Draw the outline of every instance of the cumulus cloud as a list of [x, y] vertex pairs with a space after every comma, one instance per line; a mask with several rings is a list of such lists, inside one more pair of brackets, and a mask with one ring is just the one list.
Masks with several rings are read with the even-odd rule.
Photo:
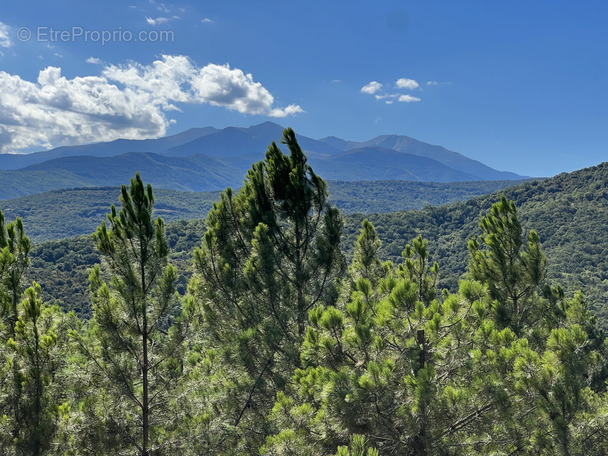
[[367, 84], [361, 88], [361, 92], [364, 93], [372, 95], [374, 94], [381, 89], [383, 85], [380, 83], [376, 81], [371, 81], [371, 82]]
[[1, 22], [0, 23], [0, 47], [2, 47], [7, 48], [12, 46], [12, 41], [10, 37], [10, 27], [5, 24]]
[[220, 65], [210, 64], [198, 70], [192, 78], [191, 83], [195, 95], [199, 101], [209, 103], [215, 106], [220, 106], [243, 113], [260, 114], [267, 113], [274, 100], [269, 91], [258, 82], [254, 82], [251, 74], [245, 74], [241, 69], [232, 69], [227, 65]]
[[421, 99], [417, 97], [416, 97], [406, 94], [399, 96], [398, 101], [401, 102], [409, 103], [412, 102], [417, 102], [421, 101]]
[[402, 88], [411, 90], [419, 88], [419, 84], [416, 80], [412, 79], [405, 78], [401, 78], [396, 81], [396, 87], [398, 88]]
[[299, 105], [291, 104], [284, 108], [275, 108], [270, 111], [268, 115], [272, 117], [280, 118], [305, 112]]
[[86, 59], [86, 63], [95, 64], [100, 64], [102, 63], [101, 59], [93, 57], [90, 57]]
[[[9, 152], [34, 147], [48, 147], [98, 141], [107, 141], [119, 138], [138, 139], [164, 136], [167, 126], [174, 121], [167, 118], [167, 113], [178, 108], [179, 103], [199, 104], [206, 103], [242, 113], [282, 117], [303, 112], [301, 107], [293, 104], [282, 108], [274, 106], [274, 98], [269, 91], [242, 70], [225, 65], [209, 64], [199, 68], [186, 56], [164, 56], [148, 66], [133, 62], [123, 66], [107, 65], [99, 76], [88, 76], [69, 79], [63, 76], [60, 68], [51, 66], [40, 71], [36, 82], [25, 81], [19, 76], [0, 71], [0, 136], [0, 152]], [[91, 63], [100, 63], [94, 58], [90, 58]]]

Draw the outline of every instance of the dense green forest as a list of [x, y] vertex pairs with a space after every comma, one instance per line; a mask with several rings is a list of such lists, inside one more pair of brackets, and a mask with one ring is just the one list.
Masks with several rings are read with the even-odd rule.
[[[102, 188], [76, 188], [51, 191], [9, 200], [0, 201], [0, 206], [7, 218], [22, 218], [28, 229], [28, 235], [35, 243], [72, 237], [92, 233], [104, 218], [108, 206], [114, 202], [120, 191], [120, 187], [106, 187]], [[344, 214], [356, 213], [389, 212], [423, 208], [428, 205], [441, 205], [457, 201], [462, 201], [514, 185], [521, 181], [485, 181], [442, 183], [410, 182], [404, 181], [366, 181], [358, 182], [328, 181], [331, 200]], [[168, 222], [197, 219], [204, 219], [221, 192], [185, 192], [163, 189], [155, 189], [156, 213]]]
[[[608, 327], [608, 309], [605, 304], [608, 300], [608, 235], [603, 227], [608, 226], [608, 163], [540, 181], [532, 181], [468, 200], [441, 206], [428, 206], [421, 210], [403, 211], [391, 213], [370, 213], [375, 206], [372, 200], [381, 200], [379, 193], [368, 200], [370, 204], [365, 203], [364, 195], [352, 193], [353, 201], [357, 199], [368, 208], [360, 214], [346, 214], [342, 244], [346, 257], [351, 258], [354, 243], [363, 219], [368, 218], [374, 225], [383, 244], [378, 256], [396, 263], [401, 261], [401, 253], [406, 243], [420, 234], [429, 241], [431, 257], [440, 264], [439, 288], [457, 289], [458, 280], [466, 271], [468, 256], [466, 246], [469, 239], [479, 234], [478, 221], [500, 197], [501, 192], [515, 202], [523, 225], [526, 229], [535, 229], [539, 234], [544, 251], [549, 260], [548, 279], [560, 283], [569, 294], [583, 289], [591, 307], [598, 316], [602, 327]], [[88, 236], [38, 244], [32, 250], [32, 274], [40, 280], [45, 300], [61, 299], [66, 309], [75, 309], [85, 315], [89, 315], [90, 307], [86, 286], [87, 269], [98, 261], [93, 245]], [[173, 255], [185, 267], [180, 269], [180, 283], [185, 283], [189, 275], [190, 253], [199, 242], [206, 228], [201, 220], [182, 221], [168, 223], [167, 232]], [[384, 201], [401, 201], [407, 198], [408, 193], [400, 193], [389, 185], [384, 196]], [[190, 211], [198, 210], [196, 205], [189, 205], [190, 200], [183, 198]], [[60, 218], [62, 213], [53, 206], [55, 215]], [[330, 195], [330, 200], [335, 203], [340, 199]], [[106, 213], [99, 202], [97, 211]], [[370, 190], [377, 191], [378, 186], [370, 185]], [[357, 191], [347, 184], [348, 192]], [[64, 220], [60, 223], [67, 224], [72, 222]], [[158, 212], [164, 217], [168, 212]]]
[[[44, 241], [62, 239], [92, 233], [105, 218], [109, 205], [115, 202], [121, 187], [103, 187], [101, 188], [77, 188], [51, 191], [9, 200], [0, 201], [0, 206], [7, 218], [22, 218], [28, 229], [28, 235], [32, 241], [38, 244]], [[156, 213], [168, 222], [183, 220], [203, 219], [219, 196], [220, 192], [203, 192], [199, 193], [162, 189], [155, 189], [156, 204], [155, 209]]]
[[[577, 204], [584, 199], [600, 208], [604, 167], [519, 186], [504, 193], [442, 208], [346, 219], [330, 201], [327, 183], [311, 169], [290, 128], [283, 135], [289, 156], [272, 143], [264, 161], [252, 166], [241, 190], [222, 192], [204, 221], [179, 222], [166, 226], [156, 211], [154, 190], [137, 175], [120, 190], [120, 206], [111, 208], [93, 235], [33, 247], [21, 219], [0, 223], [0, 447], [3, 455], [23, 455], [318, 455], [603, 455], [608, 453], [607, 345], [583, 294], [566, 290], [551, 278], [552, 259], [545, 255], [541, 229], [533, 225], [541, 212], [539, 206], [557, 205], [550, 220], [560, 220], [563, 199], [571, 217], [592, 216], [589, 208], [577, 213]], [[71, 307], [91, 317], [85, 320], [61, 306], [54, 305], [51, 284], [70, 276], [91, 307]], [[418, 234], [442, 219], [444, 245]], [[55, 264], [55, 275], [49, 281], [45, 264]], [[398, 259], [394, 254], [397, 235], [402, 236]], [[474, 223], [474, 238], [462, 228]], [[563, 228], [554, 224], [552, 234], [559, 237]], [[559, 191], [571, 189], [571, 201]]]

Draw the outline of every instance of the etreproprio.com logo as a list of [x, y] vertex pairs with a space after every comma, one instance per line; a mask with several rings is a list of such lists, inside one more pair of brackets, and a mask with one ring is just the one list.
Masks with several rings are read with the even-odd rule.
[[33, 29], [26, 27], [20, 27], [17, 31], [16, 35], [19, 40], [24, 42], [32, 40], [39, 42], [60, 43], [77, 42], [98, 43], [102, 45], [109, 43], [157, 42], [173, 42], [175, 37], [172, 30], [149, 31], [145, 30], [134, 31], [130, 30], [124, 30], [120, 27], [113, 30], [92, 30], [77, 26], [72, 27], [68, 29], [57, 29], [45, 26], [40, 26]]

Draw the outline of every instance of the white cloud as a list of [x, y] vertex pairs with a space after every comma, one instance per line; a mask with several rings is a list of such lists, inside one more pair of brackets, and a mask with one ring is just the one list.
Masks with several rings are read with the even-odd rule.
[[[252, 75], [226, 65], [209, 64], [199, 68], [186, 56], [164, 56], [148, 66], [134, 62], [121, 66], [107, 65], [99, 76], [76, 77], [70, 80], [63, 76], [60, 68], [52, 66], [40, 71], [37, 82], [26, 81], [19, 76], [0, 71], [0, 137], [0, 152], [16, 151], [30, 147], [48, 147], [98, 141], [107, 141], [119, 138], [136, 139], [162, 137], [173, 120], [167, 118], [167, 113], [178, 108], [179, 103], [201, 104], [206, 103], [243, 113], [282, 117], [303, 112], [301, 107], [293, 104], [282, 108], [274, 106], [274, 98], [262, 84], [254, 81]], [[93, 62], [98, 63], [95, 58], [88, 58]]]
[[364, 93], [372, 95], [382, 88], [382, 84], [376, 81], [371, 81], [371, 82], [367, 84], [361, 88], [361, 92]]
[[[387, 91], [381, 89], [385, 86], [377, 81], [373, 81], [361, 88], [361, 92], [373, 95], [376, 100], [383, 101], [389, 105], [393, 104], [395, 101], [408, 103], [421, 101], [421, 98], [410, 95], [403, 94], [403, 90], [395, 90]], [[415, 79], [401, 78], [395, 82], [395, 89], [413, 90], [420, 88], [420, 84]]]
[[158, 60], [149, 65], [142, 65], [136, 62], [132, 62], [125, 66], [110, 65], [104, 68], [102, 74], [108, 79], [122, 84], [126, 89], [151, 94], [154, 98], [156, 104], [165, 110], [177, 110], [172, 102], [188, 102], [192, 100], [192, 96], [184, 86], [193, 75], [196, 69], [187, 56], [162, 56], [162, 60]]
[[436, 86], [440, 84], [439, 82], [435, 81], [428, 81], [426, 82], [427, 86]]
[[396, 81], [396, 87], [399, 88], [409, 89], [411, 90], [419, 88], [419, 84], [416, 80], [405, 78], [401, 78]]
[[205, 18], [200, 21], [203, 23], [213, 23], [214, 21], [209, 18]]
[[147, 17], [146, 15], [146, 21], [148, 24], [153, 26], [162, 24], [167, 22], [171, 19], [164, 17], [158, 17], [155, 19], [151, 17]]
[[222, 106], [242, 113], [261, 114], [268, 111], [274, 100], [269, 91], [263, 87], [261, 83], [254, 82], [251, 74], [245, 74], [241, 69], [232, 69], [227, 65], [221, 65], [209, 64], [196, 72], [191, 83], [197, 98], [202, 102], [206, 102], [216, 106]]
[[10, 35], [11, 30], [9, 26], [1, 22], [0, 23], [0, 47], [2, 47], [7, 48], [12, 46], [13, 44]]
[[121, 137], [130, 138], [156, 137], [164, 134], [166, 121], [161, 111], [152, 104], [149, 94], [135, 92], [131, 90], [122, 91], [102, 77], [79, 77], [69, 80], [61, 75], [61, 68], [49, 67], [40, 72], [37, 83], [26, 81], [15, 75], [0, 71], [0, 89], [4, 95], [0, 100], [0, 152], [8, 152], [34, 146], [50, 147], [54, 145], [114, 139]]
[[405, 94], [407, 95], [403, 95], [399, 96], [398, 101], [400, 102], [404, 102], [408, 103], [413, 102], [418, 102], [422, 100], [420, 98], [409, 95]]
[[395, 98], [399, 96], [399, 94], [376, 94], [375, 97], [375, 99], [380, 100], [386, 99]]
[[278, 118], [287, 117], [287, 116], [305, 112], [299, 105], [291, 104], [284, 108], [275, 108], [270, 111], [269, 116]]
[[101, 59], [94, 57], [90, 57], [86, 59], [86, 63], [95, 64], [102, 64], [102, 63]]

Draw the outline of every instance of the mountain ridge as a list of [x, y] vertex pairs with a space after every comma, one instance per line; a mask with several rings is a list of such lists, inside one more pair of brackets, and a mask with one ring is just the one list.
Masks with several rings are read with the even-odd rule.
[[[180, 190], [201, 191], [221, 190], [228, 186], [240, 186], [252, 163], [263, 159], [268, 146], [274, 141], [287, 153], [285, 146], [279, 143], [284, 128], [270, 121], [249, 127], [229, 127], [222, 129], [207, 127], [188, 130], [179, 134], [156, 139], [140, 140], [117, 140], [106, 143], [64, 147], [22, 156], [0, 155], [0, 178], [4, 184], [0, 192], [0, 200], [67, 187], [119, 185], [138, 171], [155, 187]], [[365, 142], [348, 141], [333, 137], [317, 140], [301, 135], [297, 135], [300, 146], [308, 155], [309, 161], [318, 174], [330, 179], [347, 181], [388, 179], [431, 182], [457, 182], [468, 181], [513, 180], [525, 178], [514, 173], [498, 171], [458, 153], [404, 136], [392, 135], [380, 136]], [[24, 181], [35, 182], [24, 186], [19, 183]], [[19, 164], [14, 160], [21, 160], [20, 168], [12, 169]]]

